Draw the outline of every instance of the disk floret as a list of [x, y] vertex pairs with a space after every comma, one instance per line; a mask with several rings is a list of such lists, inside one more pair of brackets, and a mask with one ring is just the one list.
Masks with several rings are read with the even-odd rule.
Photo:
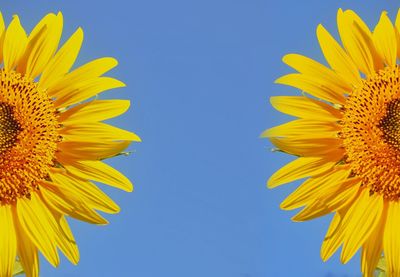
[[14, 115], [13, 107], [6, 103], [0, 103], [0, 154], [14, 146], [17, 140], [17, 137], [21, 130], [22, 130], [20, 124], [15, 120]]
[[363, 81], [362, 85], [354, 90], [349, 96], [344, 109], [344, 114], [341, 134], [346, 152], [346, 162], [350, 164], [354, 175], [362, 179], [362, 185], [369, 187], [371, 193], [378, 193], [382, 195], [387, 199], [396, 200], [400, 199], [400, 78], [400, 71], [398, 66], [391, 68], [387, 68]]
[[52, 166], [59, 136], [57, 130], [59, 125], [57, 119], [55, 109], [46, 92], [39, 90], [35, 82], [14, 71], [8, 72], [2, 69], [0, 72], [0, 204], [11, 204], [21, 197], [30, 197], [30, 193], [39, 188], [38, 182], [47, 179], [49, 167]]

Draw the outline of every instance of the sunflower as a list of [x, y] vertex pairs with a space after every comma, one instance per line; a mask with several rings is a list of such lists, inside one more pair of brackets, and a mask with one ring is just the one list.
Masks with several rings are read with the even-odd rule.
[[364, 276], [372, 276], [381, 254], [385, 256], [389, 276], [400, 276], [400, 73], [400, 66], [396, 63], [400, 55], [400, 9], [394, 25], [385, 12], [382, 12], [379, 21], [372, 31], [356, 13], [350, 10], [343, 11], [339, 9], [337, 15], [337, 25], [342, 44], [341, 46], [321, 24], [317, 28], [317, 37], [328, 67], [302, 55], [290, 54], [284, 56], [283, 61], [298, 72], [279, 77], [277, 83], [292, 86], [304, 92], [301, 96], [283, 96], [271, 97], [271, 105], [279, 111], [298, 118], [292, 121], [265, 131], [262, 136], [268, 137], [278, 150], [298, 157], [274, 173], [268, 181], [268, 187], [273, 188], [299, 179], [308, 178], [281, 203], [281, 208], [287, 210], [303, 207], [301, 211], [293, 217], [293, 221], [303, 221], [333, 213], [333, 218], [321, 247], [321, 257], [325, 262], [341, 246], [341, 262], [346, 264], [361, 248], [361, 270]]
[[65, 216], [96, 224], [108, 223], [97, 211], [116, 213], [120, 208], [91, 181], [99, 182], [127, 191], [132, 191], [132, 184], [127, 178], [101, 160], [120, 154], [131, 142], [141, 140], [135, 134], [109, 125], [100, 121], [115, 117], [125, 112], [129, 106], [129, 100], [100, 100], [92, 98], [102, 91], [125, 86], [122, 82], [102, 75], [117, 65], [117, 61], [112, 58], [101, 58], [90, 62], [70, 71], [80, 50], [84, 35], [80, 28], [58, 49], [63, 27], [63, 17], [61, 13], [56, 14], [50, 13], [43, 18], [28, 36], [21, 25], [18, 16], [14, 16], [7, 28], [0, 13], [0, 61], [3, 65], [0, 71], [0, 270], [0, 276], [4, 277], [11, 276], [16, 259], [21, 262], [27, 276], [38, 276], [39, 266], [38, 251], [54, 266], [59, 266], [58, 248], [74, 264], [78, 263], [79, 257], [78, 249]]

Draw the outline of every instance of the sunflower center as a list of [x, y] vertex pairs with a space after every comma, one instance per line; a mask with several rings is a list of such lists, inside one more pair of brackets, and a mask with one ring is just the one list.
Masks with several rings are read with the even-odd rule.
[[377, 193], [390, 200], [400, 200], [400, 71], [398, 66], [391, 68], [386, 68], [364, 80], [362, 85], [351, 92], [344, 107], [344, 116], [343, 116], [341, 137], [343, 138], [343, 145], [346, 151], [346, 157], [345, 162], [351, 166], [353, 175], [359, 177], [362, 181], [362, 186], [369, 188], [371, 194]]
[[400, 150], [400, 99], [394, 99], [386, 105], [386, 114], [380, 121], [379, 126], [383, 132], [383, 136], [386, 141], [391, 145], [398, 150]]
[[13, 115], [13, 107], [5, 103], [0, 103], [0, 153], [2, 153], [8, 149], [10, 149], [15, 143], [17, 139], [17, 135], [21, 130], [20, 124], [16, 121]]
[[24, 197], [29, 198], [32, 191], [38, 190], [40, 181], [48, 179], [49, 173], [49, 168], [54, 165], [54, 158], [57, 147], [57, 143], [60, 139], [58, 132], [59, 124], [56, 116], [56, 112], [52, 101], [45, 92], [38, 89], [36, 83], [20, 74], [13, 71], [9, 72], [0, 69], [0, 204], [2, 205], [15, 203], [18, 198]]

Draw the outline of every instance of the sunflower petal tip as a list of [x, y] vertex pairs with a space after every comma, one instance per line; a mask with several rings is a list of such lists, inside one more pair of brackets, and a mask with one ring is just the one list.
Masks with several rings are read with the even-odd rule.
[[119, 213], [121, 210], [121, 208], [116, 204], [111, 207], [109, 208], [115, 213]]
[[325, 27], [321, 24], [318, 24], [317, 28], [316, 29], [317, 37], [319, 37], [327, 32]]
[[287, 54], [282, 57], [282, 61], [286, 64], [288, 64], [290, 66], [289, 64], [292, 58], [298, 55], [299, 54], [293, 53], [289, 53]]
[[322, 261], [325, 262], [327, 262], [329, 258], [327, 257], [326, 252], [325, 254], [323, 250], [321, 250], [320, 256]]
[[280, 96], [273, 96], [269, 98], [269, 103], [270, 101], [271, 105], [273, 105], [278, 101], [279, 97]]
[[268, 138], [269, 136], [269, 132], [270, 134], [269, 130], [271, 129], [266, 129], [268, 130], [264, 130], [259, 136], [259, 138]]
[[274, 179], [273, 180], [273, 176], [271, 176], [267, 182], [267, 188], [271, 189], [277, 186], [277, 185]]
[[12, 21], [16, 21], [19, 22], [20, 20], [18, 15], [16, 14], [15, 13], [12, 17]]
[[304, 221], [300, 219], [302, 218], [297, 214], [292, 217], [291, 218], [292, 221], [295, 222], [300, 222]]
[[84, 32], [83, 33], [83, 28], [82, 27], [78, 27], [76, 31], [80, 36], [83, 36]]
[[124, 190], [128, 192], [133, 192], [134, 191], [134, 187], [131, 183], [130, 186], [129, 186]]
[[80, 260], [71, 260], [71, 262], [74, 266], [78, 265], [79, 261]]
[[276, 84], [284, 84], [283, 79], [284, 81], [284, 76], [280, 76], [282, 77], [278, 77], [274, 82]]
[[285, 210], [289, 210], [288, 205], [286, 201], [284, 201], [280, 203], [280, 209]]
[[345, 256], [343, 253], [343, 250], [340, 257], [340, 261], [342, 264], [346, 264], [349, 260], [349, 259], [346, 254]]
[[108, 57], [108, 59], [112, 62], [113, 66], [114, 67], [118, 65], [119, 63], [117, 59], [113, 57]]
[[117, 79], [112, 78], [112, 82], [114, 82], [114, 84], [113, 88], [121, 88], [126, 87], [126, 84], [123, 82]]

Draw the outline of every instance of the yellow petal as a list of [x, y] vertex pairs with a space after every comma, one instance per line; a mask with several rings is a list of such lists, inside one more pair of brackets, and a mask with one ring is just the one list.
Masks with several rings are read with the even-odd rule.
[[315, 138], [336, 138], [337, 134], [340, 129], [339, 125], [331, 121], [322, 121], [303, 119], [299, 119], [268, 129], [261, 134], [261, 137], [292, 137]]
[[296, 70], [301, 73], [317, 80], [319, 84], [324, 85], [330, 88], [334, 91], [341, 91], [348, 92], [352, 90], [351, 84], [347, 83], [343, 78], [338, 75], [333, 71], [329, 69], [325, 66], [309, 58], [302, 55], [296, 54], [288, 54], [283, 57], [283, 62], [290, 66]]
[[12, 276], [16, 256], [17, 248], [17, 242], [15, 233], [15, 229], [10, 205], [5, 205], [0, 207], [0, 220], [1, 224], [0, 233], [0, 254], [1, 252], [0, 261], [0, 276]]
[[330, 174], [325, 174], [308, 179], [293, 192], [282, 202], [280, 206], [282, 209], [289, 210], [296, 209], [309, 203], [316, 199], [320, 194], [333, 187], [338, 187], [342, 184], [345, 179], [347, 179], [350, 173], [350, 169], [347, 167], [335, 167]]
[[386, 223], [383, 240], [383, 244], [385, 256], [387, 267], [387, 271], [386, 273], [390, 276], [398, 276], [400, 269], [400, 238], [399, 234], [400, 226], [400, 202], [389, 201], [387, 217]]
[[97, 141], [119, 141], [123, 140], [140, 142], [140, 138], [136, 134], [104, 123], [96, 122], [91, 123], [83, 123], [72, 125], [66, 125], [60, 130], [60, 134], [68, 141], [90, 141], [88, 142]]
[[89, 207], [96, 209], [109, 213], [117, 213], [120, 209], [118, 205], [104, 193], [96, 186], [92, 183], [88, 181], [69, 175], [65, 171], [65, 173], [54, 172], [49, 175], [53, 181], [53, 184], [59, 188], [62, 191], [66, 190], [74, 195], [79, 196], [85, 204], [86, 203]]
[[25, 32], [20, 23], [18, 16], [14, 16], [13, 19], [7, 29], [5, 34], [3, 51], [4, 65], [5, 70], [10, 71], [16, 66], [23, 55], [25, 51], [27, 43], [27, 36]]
[[101, 224], [103, 225], [109, 223], [104, 218], [94, 211], [87, 206], [79, 197], [72, 194], [66, 191], [67, 190], [62, 191], [55, 185], [50, 182], [41, 182], [41, 194], [46, 202], [51, 208], [50, 210], [54, 210], [62, 214], [66, 214], [76, 219], [94, 224]]
[[26, 74], [27, 64], [29, 59], [29, 55], [30, 55], [35, 45], [39, 45], [42, 44], [47, 32], [47, 26], [41, 26], [42, 28], [37, 32], [35, 32], [36, 34], [34, 38], [32, 39], [31, 35], [27, 38], [27, 42], [26, 47], [24, 53], [19, 60], [16, 66], [16, 71], [24, 75]]
[[22, 264], [25, 273], [27, 277], [39, 277], [39, 262], [38, 249], [30, 239], [19, 222], [17, 216], [17, 212], [15, 208], [13, 208], [13, 212], [15, 227], [18, 243], [18, 255]]
[[327, 121], [338, 121], [343, 116], [340, 110], [336, 109], [330, 105], [323, 102], [312, 99], [308, 97], [300, 96], [276, 96], [270, 98], [271, 105], [276, 109], [281, 112], [294, 116], [307, 119], [315, 119]]
[[74, 237], [69, 227], [68, 223], [64, 215], [59, 215], [58, 219], [60, 227], [62, 231], [63, 236], [59, 236], [60, 240], [58, 244], [61, 250], [71, 262], [75, 265], [77, 265], [79, 261], [80, 257], [78, 248]]
[[57, 98], [54, 104], [56, 108], [69, 106], [85, 100], [90, 98], [96, 95], [101, 92], [108, 90], [125, 86], [125, 84], [117, 79], [106, 77], [99, 77], [92, 79], [78, 83], [71, 83], [69, 87], [67, 87], [63, 90], [59, 91], [56, 96]]
[[332, 220], [328, 230], [321, 247], [321, 257], [323, 261], [327, 261], [339, 247], [342, 243], [343, 241], [344, 233], [342, 229], [341, 228], [341, 224], [340, 224], [343, 217], [343, 213], [341, 211], [337, 211], [339, 212], [336, 212]]
[[[0, 11], [0, 49], [3, 49], [5, 34], [6, 32], [5, 25], [2, 13]], [[4, 51], [0, 50], [0, 62], [4, 61], [3, 60], [3, 52]]]
[[68, 142], [64, 142], [58, 143], [58, 151], [56, 154], [57, 159], [61, 160], [65, 158], [76, 160], [100, 160], [112, 157], [117, 155], [121, 153], [130, 143], [130, 141], [114, 142], [83, 142], [85, 141], [75, 142], [74, 141]]
[[[47, 203], [46, 207], [54, 219], [54, 229], [53, 229], [55, 237], [54, 238], [58, 247], [73, 264], [77, 264], [79, 260], [79, 251], [77, 245], [73, 236], [66, 221], [63, 213], [60, 213]], [[42, 186], [40, 194], [42, 200], [45, 200], [43, 196], [44, 190]]]
[[332, 68], [339, 75], [350, 84], [353, 86], [357, 86], [361, 83], [361, 79], [360, 75], [356, 66], [352, 60], [349, 56], [338, 43], [322, 25], [319, 25], [317, 29], [317, 35], [320, 46], [323, 53], [327, 61]]
[[379, 195], [370, 195], [369, 189], [363, 189], [363, 190], [358, 198], [346, 213], [342, 223], [345, 229], [345, 234], [343, 247], [341, 255], [341, 259], [342, 263], [347, 263], [353, 256], [371, 234], [377, 225], [381, 218], [383, 209], [383, 197]]
[[400, 57], [400, 46], [399, 48], [400, 42], [400, 9], [398, 9], [398, 11], [395, 22], [395, 29], [397, 45], [398, 45], [397, 50], [397, 57]]
[[58, 13], [57, 16], [53, 14], [49, 14], [42, 19], [37, 25], [29, 36], [26, 51], [24, 58], [24, 62], [18, 65], [18, 71], [34, 79], [42, 72], [56, 51], [61, 37], [63, 25], [63, 18], [61, 13]]
[[353, 11], [349, 10], [343, 12], [340, 8], [337, 17], [338, 27], [339, 33], [345, 48], [360, 70], [367, 75], [373, 74], [378, 70], [383, 68], [383, 63], [378, 54], [373, 44], [371, 32], [365, 23]]
[[376, 268], [382, 253], [383, 245], [383, 239], [387, 214], [387, 202], [385, 202], [382, 214], [380, 221], [374, 229], [371, 234], [365, 242], [362, 249], [361, 258], [361, 266], [364, 276], [372, 276]]
[[79, 53], [83, 40], [83, 32], [81, 28], [78, 28], [77, 30], [67, 41], [56, 54], [49, 62], [44, 69], [40, 79], [38, 83], [39, 88], [46, 89], [53, 86], [63, 78], [68, 72], [71, 68], [75, 61]]
[[57, 96], [60, 94], [59, 92], [69, 88], [70, 86], [78, 83], [87, 82], [88, 80], [92, 80], [100, 76], [115, 67], [119, 63], [114, 58], [104, 57], [105, 58], [100, 58], [92, 61], [76, 69], [68, 74], [53, 86], [48, 88], [48, 92], [50, 96]]
[[31, 32], [29, 36], [29, 39], [31, 39], [34, 37], [44, 29], [46, 29], [47, 25], [49, 25], [53, 22], [56, 17], [57, 16], [53, 13], [48, 13], [38, 22]]
[[314, 176], [325, 172], [329, 170], [336, 164], [340, 157], [331, 156], [333, 157], [301, 157], [287, 164], [272, 175], [268, 181], [268, 187], [271, 188], [300, 179], [307, 177]]
[[36, 193], [32, 193], [31, 199], [20, 198], [17, 202], [17, 212], [19, 221], [25, 232], [33, 243], [37, 246], [47, 260], [55, 267], [59, 265], [59, 257], [56, 248], [56, 244], [54, 232], [54, 229], [57, 228], [53, 217]]
[[65, 216], [59, 214], [58, 218], [58, 222], [62, 231], [62, 236], [59, 236], [59, 240], [58, 244], [61, 250], [65, 255], [71, 262], [72, 264], [77, 265], [79, 261], [80, 257], [79, 250], [77, 246], [77, 244], [66, 219]]
[[73, 162], [69, 161], [69, 165], [61, 161], [66, 170], [72, 174], [80, 178], [96, 181], [127, 191], [132, 191], [133, 187], [132, 183], [121, 173], [110, 166], [102, 162], [98, 161], [75, 161]]
[[337, 186], [332, 186], [328, 188], [323, 190], [312, 203], [306, 206], [302, 211], [295, 215], [292, 219], [294, 221], [305, 221], [320, 217], [338, 210], [345, 206], [349, 203], [352, 202], [357, 195], [360, 185], [360, 180], [356, 178], [354, 179], [350, 179]]
[[347, 91], [339, 89], [333, 87], [328, 84], [321, 83], [320, 80], [308, 75], [300, 74], [294, 73], [296, 74], [291, 74], [285, 75], [279, 78], [274, 82], [281, 84], [288, 85], [299, 89], [308, 93], [317, 98], [322, 99], [329, 102], [339, 104], [344, 104], [346, 99], [344, 95]]
[[342, 147], [342, 140], [337, 138], [313, 138], [299, 137], [295, 138], [291, 137], [287, 138], [277, 138], [273, 137], [269, 139], [279, 150], [292, 155], [301, 156], [312, 157], [323, 156], [329, 153], [335, 153], [335, 155], [340, 155], [341, 152], [344, 157], [344, 151]]
[[393, 67], [396, 65], [397, 51], [397, 42], [395, 30], [393, 25], [388, 17], [386, 12], [382, 12], [379, 22], [375, 28], [373, 34], [373, 41], [376, 48], [381, 58], [388, 66]]
[[130, 105], [130, 100], [94, 100], [87, 103], [75, 106], [65, 112], [60, 114], [59, 119], [64, 124], [72, 124], [88, 122], [93, 122], [100, 121], [112, 118], [120, 115], [127, 111]]

